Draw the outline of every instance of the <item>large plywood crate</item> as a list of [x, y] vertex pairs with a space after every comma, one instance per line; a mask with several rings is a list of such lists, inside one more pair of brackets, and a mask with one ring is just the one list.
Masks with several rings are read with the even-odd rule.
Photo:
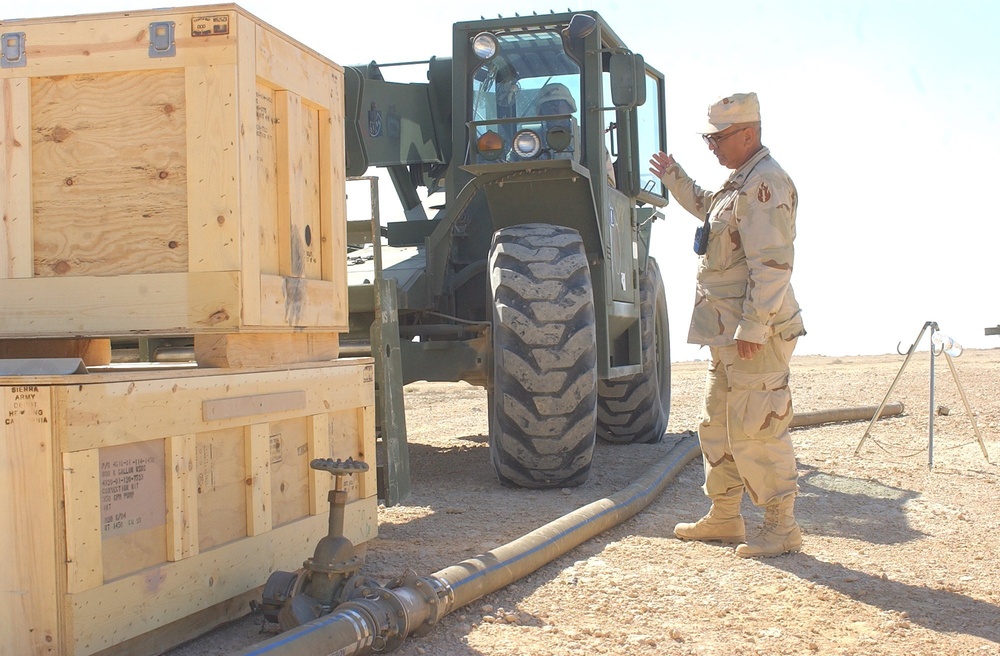
[[220, 334], [286, 332], [344, 332], [347, 328], [346, 219], [343, 135], [343, 68], [231, 4], [29, 20], [1, 20], [0, 115], [0, 338], [177, 334]]
[[296, 365], [279, 369], [89, 374], [0, 378], [0, 413], [4, 421], [0, 438], [0, 552], [6, 557], [0, 575], [0, 656], [119, 654], [155, 654], [246, 612], [272, 570], [298, 570], [328, 529], [328, 493], [335, 483], [329, 474], [309, 468], [312, 458], [358, 458], [373, 465], [368, 472], [347, 478], [346, 536], [362, 548], [377, 535], [373, 366], [369, 357], [318, 365]]

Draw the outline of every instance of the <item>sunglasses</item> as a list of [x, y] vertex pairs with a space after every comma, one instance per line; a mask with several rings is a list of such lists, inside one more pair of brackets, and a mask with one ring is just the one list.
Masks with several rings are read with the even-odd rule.
[[741, 128], [727, 134], [703, 134], [702, 137], [705, 143], [713, 147], [717, 147], [722, 141], [738, 133], [747, 128]]

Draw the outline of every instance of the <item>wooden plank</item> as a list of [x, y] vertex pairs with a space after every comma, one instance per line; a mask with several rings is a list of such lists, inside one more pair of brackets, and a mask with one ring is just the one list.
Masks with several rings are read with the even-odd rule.
[[306, 407], [306, 393], [302, 390], [222, 399], [206, 400], [203, 404], [203, 417], [205, 421], [211, 421], [290, 411], [301, 410]]
[[241, 241], [241, 263], [244, 276], [241, 290], [242, 316], [242, 325], [261, 325], [262, 292], [259, 278], [262, 267], [262, 224], [266, 223], [264, 213], [274, 210], [274, 206], [263, 204], [273, 198], [275, 179], [264, 176], [263, 164], [258, 162], [258, 136], [251, 126], [260, 131], [261, 123], [256, 96], [258, 85], [255, 62], [256, 44], [256, 26], [248, 24], [248, 19], [241, 15], [239, 19], [238, 66], [237, 85], [239, 96], [239, 150], [243, 158], [240, 162], [241, 183], [239, 189]]
[[63, 566], [62, 558], [56, 556], [56, 531], [52, 426], [55, 419], [51, 411], [51, 395], [48, 388], [29, 385], [0, 387], [0, 413], [5, 419], [5, 436], [0, 441], [0, 517], [4, 517], [4, 526], [0, 533], [0, 551], [8, 559], [0, 571], [0, 626], [5, 627], [0, 649], [4, 656], [29, 656], [58, 653], [62, 648], [58, 623], [57, 567]]
[[179, 273], [187, 270], [188, 256], [187, 213], [187, 166], [185, 128], [187, 117], [183, 69], [164, 71], [133, 71], [120, 73], [68, 75], [35, 79], [32, 85], [32, 176], [34, 235], [34, 276], [104, 276], [141, 273]]
[[297, 417], [295, 418], [271, 423], [269, 432], [270, 448], [270, 465], [272, 526], [276, 527], [310, 514], [309, 482], [308, 429], [311, 417]]
[[195, 357], [200, 366], [236, 369], [255, 367], [266, 367], [281, 364], [308, 362], [324, 362], [336, 360], [339, 354], [339, 335], [335, 333], [284, 333], [280, 334], [259, 333], [217, 334], [195, 335]]
[[[300, 125], [289, 126], [289, 122], [297, 119], [298, 115], [289, 105], [299, 97], [280, 89], [273, 92], [275, 119], [274, 127], [276, 151], [276, 185], [277, 204], [276, 229], [278, 264], [278, 275], [284, 278], [302, 278], [302, 255], [300, 249], [293, 263], [292, 250], [299, 246], [299, 242], [292, 243], [294, 228], [293, 218], [301, 213], [294, 190], [301, 183], [296, 179], [295, 160], [299, 154], [290, 139], [290, 131], [292, 136], [302, 129]], [[266, 304], [268, 297], [263, 295], [261, 304]]]
[[30, 80], [24, 77], [0, 79], [0, 215], [3, 219], [0, 229], [0, 278], [31, 278], [33, 257], [32, 246], [31, 143], [31, 107]]
[[271, 489], [270, 466], [270, 425], [266, 424], [252, 424], [246, 428], [246, 466], [247, 478], [246, 482], [247, 536], [257, 536], [272, 529]]
[[[147, 12], [134, 12], [96, 16], [81, 16], [74, 20], [31, 19], [17, 21], [16, 30], [26, 32], [27, 50], [26, 67], [15, 69], [0, 69], [0, 78], [53, 76], [100, 72], [116, 72], [149, 69], [183, 68], [187, 66], [210, 64], [233, 64], [235, 55], [235, 34], [193, 37], [191, 23], [195, 13], [163, 10], [157, 13]], [[175, 23], [176, 54], [171, 57], [150, 58], [149, 53], [149, 34], [151, 21], [171, 21]]]
[[195, 434], [189, 434], [168, 438], [165, 443], [165, 460], [167, 464], [167, 488], [166, 492], [167, 506], [167, 561], [176, 561], [196, 555], [198, 551], [198, 473], [196, 468], [197, 454], [197, 440]]
[[275, 108], [275, 90], [259, 82], [256, 86], [256, 135], [257, 169], [256, 174], [261, 182], [257, 186], [257, 205], [259, 209], [259, 247], [252, 255], [257, 258], [260, 273], [275, 276], [279, 274], [278, 234], [278, 163], [276, 131], [278, 119]]
[[[324, 229], [322, 237], [322, 279], [329, 281], [347, 280], [347, 259], [343, 254], [347, 252], [346, 163], [346, 148], [341, 127], [345, 120], [344, 82], [343, 75], [337, 75], [331, 89], [331, 95], [328, 108], [320, 111], [320, 169], [323, 173], [320, 179], [321, 189], [321, 223]], [[335, 325], [340, 325], [347, 321], [347, 286], [340, 285], [335, 291], [336, 295], [333, 301]]]
[[267, 419], [277, 421], [301, 415], [343, 411], [374, 404], [374, 393], [370, 376], [372, 367], [368, 359], [361, 359], [357, 365], [336, 364], [283, 371], [266, 371], [250, 376], [233, 372], [210, 377], [198, 375], [77, 385], [58, 389], [65, 398], [66, 444], [62, 445], [64, 450], [75, 451], [198, 432], [200, 440], [202, 431], [241, 428], [246, 420], [235, 418], [204, 423], [203, 418], [203, 403], [206, 398], [218, 397], [218, 390], [226, 388], [233, 397], [301, 390], [306, 390], [307, 400], [304, 410], [277, 413]]
[[190, 271], [239, 271], [241, 262], [240, 193], [240, 171], [238, 75], [236, 66], [201, 66], [184, 69], [187, 104], [187, 165], [189, 172], [186, 225], [190, 256], [187, 265]]
[[198, 491], [198, 547], [200, 553], [247, 536], [246, 519], [247, 515], [246, 498], [247, 477], [245, 435], [245, 426], [236, 428], [199, 433], [196, 442], [196, 464]]
[[279, 274], [293, 278], [322, 279], [321, 249], [319, 143], [318, 115], [315, 109], [303, 103], [300, 96], [281, 90], [274, 93], [276, 115], [278, 214], [278, 232]]
[[109, 336], [151, 331], [172, 334], [201, 330], [230, 330], [239, 325], [239, 272], [196, 273], [129, 275], [96, 278], [82, 277], [0, 280], [0, 294], [5, 308], [0, 315], [0, 337], [20, 337], [27, 333], [36, 336], [94, 335]]
[[8, 340], [0, 340], [0, 359], [33, 358], [78, 358], [87, 366], [108, 365], [111, 361], [111, 344], [110, 339], [12, 339]]
[[[375, 457], [374, 451], [369, 452], [365, 444], [369, 443], [374, 450], [374, 405], [358, 407], [328, 415], [329, 453], [318, 457], [326, 457], [343, 460], [350, 458], [368, 463], [370, 467], [369, 472], [350, 475], [344, 478], [344, 488], [353, 497], [377, 496]], [[359, 440], [358, 435], [366, 436]]]
[[257, 45], [256, 68], [258, 77], [273, 87], [290, 91], [317, 107], [332, 108], [334, 95], [332, 88], [343, 74], [343, 67], [336, 64], [300, 47], [288, 38], [262, 25], [257, 25]]
[[[327, 533], [328, 516], [320, 515], [305, 518], [277, 528], [251, 540], [239, 540], [162, 567], [153, 568], [69, 597], [74, 638], [79, 656], [93, 653], [123, 640], [140, 635], [187, 616], [199, 608], [207, 608], [262, 585], [273, 570], [295, 571], [312, 552], [312, 545]], [[377, 537], [377, 499], [371, 498], [350, 503], [346, 509], [347, 537], [357, 545]]]
[[[318, 210], [321, 235], [311, 240], [317, 246], [312, 255], [319, 269], [308, 277], [330, 281], [345, 280], [347, 272], [346, 259], [340, 253], [346, 252], [346, 209], [343, 135], [335, 126], [343, 124], [343, 69], [334, 65], [332, 75], [320, 59], [313, 59], [306, 53], [293, 51], [284, 40], [260, 27], [258, 40], [260, 55], [257, 62], [259, 77], [300, 97], [301, 104], [316, 107], [317, 142], [322, 144], [316, 165], [319, 172], [314, 180], [318, 188]], [[347, 320], [346, 288], [341, 284], [327, 292], [333, 295], [328, 302], [318, 301], [315, 305], [333, 312], [322, 316], [307, 315], [300, 321], [311, 326], [315, 320], [332, 322], [324, 325], [344, 326]], [[277, 281], [262, 279], [262, 296], [266, 304], [262, 309], [261, 325], [277, 325], [283, 318], [290, 323], [295, 315], [286, 307], [272, 305], [268, 307], [266, 302], [271, 299], [282, 299], [287, 303], [290, 294], [277, 295], [272, 292], [278, 288]], [[297, 155], [306, 149], [292, 146], [289, 150]], [[306, 134], [302, 129], [292, 134]], [[295, 293], [301, 295], [302, 291], [296, 287]]]
[[[289, 106], [289, 114], [297, 113], [300, 132], [295, 135], [296, 148], [299, 152], [299, 170], [297, 174], [299, 185], [296, 196], [300, 214], [297, 220], [294, 233], [302, 250], [303, 270], [302, 276], [308, 279], [323, 280], [322, 258], [323, 248], [322, 238], [323, 224], [321, 197], [323, 173], [321, 169], [321, 147], [320, 114], [316, 108], [302, 102], [296, 95], [297, 101]], [[290, 134], [289, 141], [293, 141]]]
[[[308, 458], [310, 462], [315, 459], [331, 457], [330, 432], [329, 428], [330, 420], [328, 414], [315, 414], [308, 417], [307, 432]], [[329, 510], [328, 494], [331, 489], [331, 477], [325, 472], [315, 470], [310, 467], [308, 475], [309, 493], [309, 514], [316, 515]]]
[[260, 281], [262, 303], [261, 312], [261, 326], [327, 326], [331, 330], [347, 332], [348, 327], [347, 320], [346, 295], [342, 283], [275, 276], [262, 275]]
[[[377, 511], [378, 505], [376, 496], [349, 501], [346, 505], [344, 515], [344, 535], [355, 545], [366, 545], [378, 535]], [[321, 515], [328, 523], [328, 515]]]
[[166, 625], [157, 627], [143, 634], [101, 650], [99, 656], [157, 656], [174, 647], [206, 633], [219, 626], [238, 619], [248, 614], [251, 609], [251, 603], [261, 601], [264, 586], [258, 587], [207, 608], [193, 612], [189, 615]]
[[101, 491], [98, 450], [92, 450], [63, 454], [63, 477], [65, 508], [67, 583], [67, 591], [73, 593], [99, 586], [104, 583], [101, 531]]
[[[173, 364], [162, 364], [135, 365], [138, 368], [103, 368], [90, 371], [86, 379], [86, 384], [103, 384], [127, 382], [144, 382], [163, 379], [167, 377], [200, 378], [210, 378], [231, 375], [233, 371], [217, 368], [202, 368], [192, 367], [186, 363]], [[279, 365], [267, 368], [256, 369], [252, 373], [266, 373], [270, 371], [287, 371], [310, 370], [329, 367], [344, 367], [348, 368], [372, 364], [371, 357], [340, 357], [334, 361], [318, 363], [299, 363]], [[80, 384], [81, 380], [72, 376], [78, 375], [74, 372], [63, 374], [40, 374], [32, 378], [33, 384], [52, 385]], [[0, 375], [0, 386], [8, 384], [18, 384], [24, 382], [20, 375]]]
[[359, 485], [358, 492], [360, 497], [377, 496], [377, 483], [376, 454], [374, 450], [368, 451], [366, 445], [374, 447], [375, 441], [376, 417], [374, 405], [368, 405], [356, 409], [359, 416], [358, 423], [358, 435], [364, 437], [356, 442], [360, 448], [359, 459], [371, 465], [369, 470], [359, 476]]

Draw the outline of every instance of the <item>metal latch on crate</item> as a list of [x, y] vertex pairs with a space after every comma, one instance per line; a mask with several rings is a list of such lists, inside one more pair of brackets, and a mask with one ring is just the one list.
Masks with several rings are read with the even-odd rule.
[[176, 46], [174, 38], [175, 24], [173, 21], [150, 22], [149, 29], [150, 40], [149, 51], [149, 57], [154, 58], [173, 57], [176, 53]]
[[0, 35], [0, 43], [2, 43], [2, 52], [0, 52], [0, 68], [16, 68], [26, 66], [25, 36], [25, 32], [11, 32]]

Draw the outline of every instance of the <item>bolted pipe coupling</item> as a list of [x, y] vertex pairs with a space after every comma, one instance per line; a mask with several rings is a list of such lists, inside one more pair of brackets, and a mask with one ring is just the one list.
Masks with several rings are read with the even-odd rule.
[[450, 611], [454, 596], [448, 584], [440, 579], [419, 577], [411, 570], [407, 570], [404, 574], [385, 587], [377, 586], [366, 586], [358, 591], [358, 595], [336, 607], [335, 614], [346, 613], [365, 618], [366, 634], [370, 640], [370, 649], [375, 652], [388, 652], [396, 650], [409, 635], [422, 636], [428, 634], [444, 615]]
[[[370, 646], [370, 651], [381, 652], [394, 651], [400, 646], [407, 635], [408, 617], [404, 606], [396, 596], [386, 589], [381, 589], [367, 597], [357, 598], [340, 605], [336, 610], [336, 615], [347, 614], [365, 620], [366, 629], [363, 633]], [[366, 649], [357, 653], [369, 653]]]
[[454, 592], [446, 581], [435, 577], [418, 577], [414, 571], [407, 569], [403, 574], [387, 586], [393, 593], [410, 599], [413, 607], [421, 609], [422, 621], [419, 625], [410, 624], [411, 635], [420, 636], [427, 635], [440, 620], [451, 611], [454, 600]]

